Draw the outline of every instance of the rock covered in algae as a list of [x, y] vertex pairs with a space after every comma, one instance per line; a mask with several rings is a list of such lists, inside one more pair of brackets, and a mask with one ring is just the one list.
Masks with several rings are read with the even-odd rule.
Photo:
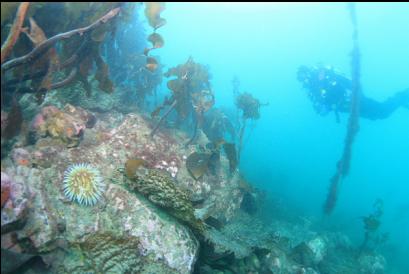
[[[76, 214], [71, 214], [67, 211], [66, 219], [67, 225], [67, 238], [73, 247], [70, 251], [70, 256], [65, 256], [63, 264], [65, 273], [174, 273], [191, 273], [198, 254], [198, 244], [187, 229], [174, 221], [160, 216], [157, 211], [144, 201], [117, 185], [110, 184], [106, 192], [106, 202], [105, 209], [97, 208], [90, 210], [76, 207], [77, 214], [84, 217], [80, 220], [74, 221]], [[74, 231], [78, 226], [79, 232]]]
[[[194, 152], [195, 146], [184, 147], [188, 137], [177, 131], [166, 134], [159, 133], [153, 140], [149, 137], [152, 125], [139, 114], [124, 115], [114, 112], [105, 114], [97, 114], [98, 121], [94, 128], [85, 130], [84, 140], [76, 147], [70, 148], [57, 139], [42, 138], [33, 145], [24, 147], [33, 164], [23, 165], [12, 159], [12, 153], [2, 160], [2, 171], [8, 174], [11, 179], [24, 183], [33, 195], [30, 199], [24, 219], [25, 226], [14, 231], [22, 243], [29, 243], [30, 250], [53, 256], [55, 260], [48, 261], [52, 273], [97, 273], [99, 269], [89, 267], [102, 260], [106, 266], [116, 263], [122, 266], [123, 271], [113, 267], [111, 273], [125, 273], [129, 259], [139, 257], [139, 273], [191, 273], [198, 256], [198, 242], [189, 228], [176, 218], [179, 214], [183, 215], [179, 220], [190, 220], [194, 226], [195, 220], [192, 214], [193, 210], [186, 194], [182, 194], [179, 202], [163, 199], [167, 205], [183, 208], [180, 204], [185, 205], [185, 209], [178, 212], [165, 207], [168, 212], [175, 212], [174, 218], [140, 195], [122, 186], [123, 174], [114, 175], [127, 159], [138, 157], [143, 159], [149, 168], [155, 168], [171, 174], [167, 178], [173, 177], [178, 180], [172, 181], [177, 188], [190, 191], [189, 198], [193, 192], [201, 199], [206, 199], [204, 205], [206, 214], [221, 220], [228, 220], [239, 207], [242, 195], [237, 186], [238, 179], [229, 175], [227, 158], [221, 156], [221, 174], [205, 174], [198, 180], [194, 180], [187, 170], [184, 163], [188, 155]], [[101, 173], [107, 181], [107, 188], [100, 203], [92, 207], [83, 207], [66, 199], [62, 190], [63, 174], [69, 164], [88, 161], [100, 169]], [[100, 255], [92, 245], [96, 240], [101, 241], [104, 250]], [[96, 133], [93, 144], [87, 144], [87, 132]], [[77, 116], [68, 109], [64, 110], [59, 104], [59, 109], [70, 115]], [[126, 240], [135, 243], [127, 245], [118, 245]], [[117, 252], [126, 253], [120, 256]], [[9, 201], [4, 204], [3, 211]], [[172, 192], [171, 187], [166, 192]], [[157, 197], [163, 195], [158, 192]]]
[[[191, 273], [198, 254], [198, 243], [189, 230], [169, 216], [165, 216], [156, 208], [144, 199], [139, 198], [119, 185], [109, 184], [101, 204], [93, 207], [84, 207], [77, 204], [68, 202], [63, 195], [61, 186], [63, 177], [63, 171], [56, 168], [49, 168], [41, 170], [24, 166], [5, 168], [11, 178], [22, 180], [28, 188], [34, 191], [36, 195], [32, 198], [31, 207], [26, 210], [25, 224], [16, 228], [15, 232], [18, 236], [19, 241], [29, 243], [29, 249], [54, 258], [49, 264], [52, 273]], [[105, 175], [113, 171], [103, 171]], [[5, 212], [3, 207], [2, 218]], [[59, 253], [64, 250], [63, 254]]]
[[203, 232], [204, 228], [203, 223], [194, 216], [194, 209], [187, 193], [178, 188], [172, 178], [166, 172], [159, 170], [146, 168], [142, 166], [135, 171], [134, 176], [129, 176], [129, 170], [127, 176], [131, 177], [130, 188], [139, 192], [148, 198], [152, 202], [160, 207], [165, 208], [168, 213], [185, 223], [198, 232]]
[[70, 273], [74, 274], [87, 273], [105, 273], [109, 274], [122, 273], [175, 273], [171, 270], [164, 270], [165, 269], [162, 262], [157, 262], [153, 264], [147, 264], [147, 259], [135, 252], [141, 245], [137, 237], [121, 237], [111, 232], [104, 232], [96, 234], [92, 234], [82, 241], [75, 244], [75, 255], [70, 259], [84, 262], [81, 264], [74, 264], [72, 268], [69, 268]]
[[92, 81], [90, 84], [91, 88], [91, 94], [87, 94], [87, 92], [81, 84], [77, 83], [71, 86], [60, 89], [52, 92], [55, 97], [54, 100], [59, 101], [66, 103], [73, 104], [77, 104], [82, 108], [97, 112], [107, 112], [112, 110], [115, 104], [115, 97], [110, 94], [103, 92], [98, 88], [96, 81]]
[[85, 117], [80, 116], [77, 112], [84, 112], [72, 106], [67, 105], [64, 110], [60, 110], [54, 106], [48, 106], [43, 108], [40, 113], [36, 115], [32, 122], [32, 132], [36, 133], [37, 137], [49, 136], [53, 138], [58, 139], [67, 144], [68, 147], [74, 146], [78, 145], [81, 139], [86, 126], [87, 121]]
[[384, 257], [380, 255], [372, 254], [374, 255], [363, 254], [365, 255], [360, 256], [358, 260], [360, 268], [359, 270], [362, 271], [359, 273], [371, 273], [378, 274], [385, 273], [386, 261]]
[[29, 202], [32, 197], [31, 193], [26, 184], [24, 179], [20, 176], [13, 176], [5, 172], [1, 172], [1, 189], [2, 193], [1, 197], [2, 201], [1, 218], [1, 225], [2, 233], [12, 230], [16, 227], [20, 227], [26, 221], [28, 210], [28, 206]]

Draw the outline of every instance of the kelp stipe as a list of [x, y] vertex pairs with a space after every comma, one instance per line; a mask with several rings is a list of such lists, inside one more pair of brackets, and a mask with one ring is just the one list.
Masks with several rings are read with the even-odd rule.
[[326, 201], [324, 207], [324, 211], [327, 215], [331, 214], [336, 204], [337, 196], [338, 198], [339, 184], [341, 179], [348, 175], [349, 171], [352, 151], [352, 146], [359, 128], [359, 105], [361, 89], [360, 82], [360, 53], [358, 41], [358, 34], [355, 4], [351, 3], [347, 5], [350, 12], [351, 20], [353, 27], [353, 48], [351, 54], [352, 80], [352, 86], [351, 105], [350, 114], [348, 122], [347, 133], [345, 139], [344, 148], [342, 156], [337, 163], [336, 172], [331, 179]]

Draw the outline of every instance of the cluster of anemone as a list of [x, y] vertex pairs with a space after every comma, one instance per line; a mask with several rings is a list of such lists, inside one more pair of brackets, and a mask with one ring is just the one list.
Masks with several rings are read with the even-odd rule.
[[101, 175], [98, 169], [89, 164], [85, 163], [80, 163], [72, 165], [66, 170], [64, 174], [63, 189], [64, 193], [71, 201], [75, 201], [82, 205], [92, 206], [96, 204], [100, 199], [105, 189], [105, 184]]

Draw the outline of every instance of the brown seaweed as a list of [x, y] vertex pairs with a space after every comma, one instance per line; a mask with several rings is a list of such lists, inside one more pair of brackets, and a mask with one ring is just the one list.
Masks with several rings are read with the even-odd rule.
[[209, 163], [209, 159], [210, 161], [212, 153], [203, 153], [195, 152], [191, 154], [190, 154], [186, 160], [186, 167], [192, 177], [196, 180], [200, 179], [206, 172], [208, 169]]
[[131, 179], [135, 177], [136, 172], [140, 167], [145, 165], [145, 161], [141, 159], [128, 159], [125, 164], [125, 173], [127, 176], [127, 177]]
[[235, 144], [233, 143], [224, 143], [223, 146], [224, 151], [229, 161], [229, 169], [231, 173], [234, 172], [237, 166], [237, 158]]
[[30, 2], [22, 2], [19, 6], [17, 12], [16, 17], [11, 28], [8, 36], [6, 40], [3, 44], [1, 48], [1, 64], [3, 64], [7, 58], [11, 53], [16, 42], [22, 30], [22, 26], [25, 18], [25, 16], [29, 7]]
[[[19, 46], [15, 48], [14, 55], [26, 54], [3, 63], [1, 67], [3, 77], [8, 70], [15, 69], [11, 75], [15, 75], [17, 79], [31, 80], [29, 89], [36, 93], [35, 97], [40, 104], [45, 97], [47, 91], [72, 84], [77, 81], [82, 82], [88, 96], [91, 94], [91, 86], [88, 80], [89, 74], [92, 70], [94, 62], [96, 65], [96, 70], [94, 79], [98, 81], [100, 90], [110, 93], [114, 90], [113, 84], [109, 77], [109, 70], [108, 66], [102, 58], [99, 52], [100, 45], [108, 29], [113, 29], [113, 24], [106, 24], [118, 15], [121, 10], [121, 4], [114, 4], [107, 6], [117, 6], [104, 15], [103, 12], [106, 12], [106, 5], [94, 6], [86, 5], [81, 7], [62, 4], [62, 9], [69, 16], [78, 12], [82, 15], [69, 22], [58, 21], [57, 27], [47, 25], [47, 33], [57, 33], [59, 33], [50, 38], [46, 37], [44, 32], [34, 19], [30, 18], [30, 29], [23, 30], [33, 45], [31, 52], [26, 42], [19, 43]], [[92, 22], [88, 27], [77, 28], [63, 33], [58, 32], [59, 28], [72, 27], [76, 27], [79, 22]], [[40, 15], [36, 13], [36, 8], [43, 12], [43, 6], [33, 8], [33, 13], [36, 19], [45, 24], [43, 20], [44, 14]], [[60, 54], [64, 57], [65, 61], [60, 63], [55, 46], [58, 42], [62, 43]], [[65, 78], [61, 79], [62, 71], [64, 70]], [[12, 91], [14, 87], [9, 85], [8, 90]], [[54, 77], [58, 79], [57, 83], [53, 81]], [[13, 92], [16, 92], [16, 85]]]
[[268, 106], [268, 103], [262, 104], [259, 100], [255, 98], [249, 93], [245, 92], [241, 93], [237, 91], [238, 85], [237, 81], [233, 81], [235, 98], [235, 104], [238, 109], [242, 114], [242, 121], [240, 126], [239, 135], [238, 157], [238, 160], [240, 160], [241, 153], [243, 146], [243, 139], [245, 131], [246, 125], [246, 121], [250, 119], [252, 120], [256, 120], [260, 118], [260, 106]]
[[101, 25], [106, 23], [113, 18], [118, 15], [120, 9], [119, 7], [110, 11], [102, 17], [90, 25], [86, 27], [76, 29], [63, 33], [58, 34], [48, 39], [37, 46], [29, 53], [23, 56], [15, 58], [4, 63], [1, 67], [2, 71], [6, 71], [12, 68], [25, 64], [34, 62], [36, 60], [44, 54], [59, 41], [68, 39], [76, 35], [80, 35], [81, 36], [95, 29]]
[[352, 152], [352, 146], [359, 128], [359, 105], [361, 89], [360, 82], [360, 53], [358, 41], [358, 33], [355, 6], [351, 3], [349, 7], [350, 10], [351, 20], [353, 24], [353, 48], [351, 54], [352, 80], [352, 89], [350, 113], [344, 147], [343, 153], [336, 166], [336, 171], [331, 179], [328, 194], [324, 206], [324, 211], [327, 215], [331, 214], [335, 206], [338, 195], [339, 185], [342, 179], [349, 174], [350, 164]]
[[160, 17], [161, 12], [165, 9], [165, 2], [146, 2], [145, 5], [146, 6], [145, 10], [145, 14], [151, 27], [155, 30], [153, 33], [148, 36], [148, 41], [152, 43], [152, 48], [147, 48], [144, 50], [144, 54], [147, 58], [146, 68], [153, 73], [157, 68], [158, 64], [155, 58], [148, 56], [149, 52], [152, 50], [160, 48], [164, 46], [164, 41], [161, 35], [160, 35], [155, 31], [166, 23], [166, 20]]
[[146, 68], [150, 71], [152, 72], [156, 70], [158, 66], [158, 63], [155, 58], [151, 57], [147, 57], [147, 61]]
[[23, 117], [21, 108], [16, 98], [14, 96], [13, 99], [12, 107], [8, 115], [8, 119], [6, 127], [4, 131], [4, 137], [7, 141], [8, 140], [18, 135], [20, 132], [22, 125], [23, 121]]
[[112, 82], [109, 78], [109, 71], [108, 66], [102, 58], [97, 50], [94, 56], [96, 56], [94, 58], [97, 69], [95, 76], [95, 78], [99, 83], [98, 87], [103, 91], [108, 93], [112, 93], [114, 89], [114, 86]]
[[164, 41], [162, 37], [162, 36], [157, 33], [153, 33], [149, 35], [148, 40], [150, 42], [151, 42], [154, 49], [160, 48], [164, 46]]
[[204, 223], [199, 219], [197, 219], [194, 213], [194, 209], [188, 193], [183, 189], [178, 187], [178, 183], [166, 172], [162, 170], [152, 169], [142, 167], [138, 167], [138, 171], [132, 175], [132, 177], [127, 180], [130, 190], [139, 192], [154, 204], [164, 209], [169, 214], [176, 218], [183, 223], [189, 226], [195, 234], [201, 235], [205, 229]]
[[[33, 79], [32, 84], [34, 90], [38, 90], [40, 92], [37, 95], [38, 100], [42, 102], [41, 96], [48, 90], [50, 90], [52, 85], [52, 75], [57, 69], [59, 62], [55, 48], [51, 47], [42, 57], [35, 61], [30, 69], [32, 71], [47, 71], [43, 78], [38, 81]], [[47, 40], [47, 38], [44, 32], [38, 25], [34, 19], [31, 17], [29, 18], [30, 26], [30, 30], [24, 29], [23, 31], [31, 41], [35, 47], [39, 45], [43, 42]]]
[[165, 3], [163, 2], [146, 2], [145, 15], [147, 17], [149, 25], [155, 30], [159, 28], [165, 24], [166, 20], [160, 17], [160, 13], [165, 9]]
[[172, 96], [168, 99], [165, 100], [161, 107], [157, 108], [154, 113], [156, 114], [167, 105], [171, 105], [166, 114], [162, 117], [157, 125], [151, 133], [153, 137], [159, 125], [168, 114], [174, 109], [177, 113], [180, 120], [184, 120], [191, 116], [194, 122], [194, 131], [193, 135], [187, 144], [190, 144], [195, 138], [198, 129], [202, 127], [204, 117], [204, 113], [208, 111], [213, 106], [215, 101], [213, 93], [211, 89], [209, 80], [210, 76], [207, 67], [201, 64], [194, 62], [191, 56], [185, 63], [169, 69], [164, 75], [167, 77], [176, 76], [176, 79], [170, 79], [167, 84], [168, 88], [172, 91]]
[[253, 97], [250, 93], [245, 92], [239, 94], [236, 99], [236, 106], [241, 110], [243, 114], [242, 115], [244, 119], [252, 119], [254, 120], [259, 119], [260, 115], [259, 109], [260, 109], [261, 104], [259, 100]]
[[2, 182], [1, 187], [1, 208], [3, 208], [3, 205], [7, 202], [10, 197], [10, 186], [6, 184], [3, 184]]

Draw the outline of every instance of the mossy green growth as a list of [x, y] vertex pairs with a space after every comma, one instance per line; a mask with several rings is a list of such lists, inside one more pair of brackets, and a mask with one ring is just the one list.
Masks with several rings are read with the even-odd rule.
[[70, 274], [99, 273], [109, 274], [126, 273], [132, 274], [155, 273], [173, 274], [178, 272], [168, 266], [162, 261], [154, 259], [154, 254], [143, 255], [140, 253], [141, 247], [138, 237], [118, 234], [112, 231], [97, 233], [93, 233], [80, 241], [72, 244], [68, 254], [63, 258], [64, 262], [59, 268], [58, 274]]
[[176, 186], [174, 179], [170, 175], [163, 171], [154, 169], [149, 169], [141, 166], [135, 173], [134, 176], [129, 177], [128, 183], [129, 187], [132, 191], [136, 191], [142, 194], [146, 197], [153, 203], [164, 209], [168, 213], [189, 226], [195, 232], [202, 234], [204, 230], [204, 226], [203, 222], [195, 217], [194, 213], [194, 209], [187, 193]]

